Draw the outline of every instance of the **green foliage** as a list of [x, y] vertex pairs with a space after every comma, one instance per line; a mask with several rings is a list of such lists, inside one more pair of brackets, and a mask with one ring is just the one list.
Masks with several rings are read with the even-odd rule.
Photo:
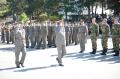
[[23, 22], [27, 22], [29, 19], [24, 11], [20, 16], [20, 21]]
[[52, 21], [57, 21], [62, 19], [62, 16], [60, 15], [51, 15], [53, 16], [49, 16], [49, 20]]
[[38, 17], [38, 21], [45, 21], [49, 18], [48, 17], [47, 13], [41, 13]]

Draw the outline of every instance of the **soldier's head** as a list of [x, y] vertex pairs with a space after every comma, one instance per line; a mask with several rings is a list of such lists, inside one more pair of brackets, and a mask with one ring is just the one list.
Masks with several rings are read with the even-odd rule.
[[118, 23], [118, 18], [114, 18], [114, 24], [118, 24], [119, 22]]
[[107, 19], [105, 17], [102, 22], [103, 23], [107, 23]]
[[92, 23], [96, 23], [96, 18], [92, 18]]
[[84, 23], [83, 19], [80, 19], [80, 25], [83, 25]]

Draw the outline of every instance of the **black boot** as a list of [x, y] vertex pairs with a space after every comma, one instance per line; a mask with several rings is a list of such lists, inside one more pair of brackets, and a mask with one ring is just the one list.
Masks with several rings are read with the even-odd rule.
[[94, 50], [89, 54], [96, 54], [96, 49], [92, 49]]
[[115, 54], [112, 56], [119, 56], [119, 51], [115, 51]]
[[102, 55], [106, 55], [107, 49], [103, 49], [102, 53], [100, 54]]

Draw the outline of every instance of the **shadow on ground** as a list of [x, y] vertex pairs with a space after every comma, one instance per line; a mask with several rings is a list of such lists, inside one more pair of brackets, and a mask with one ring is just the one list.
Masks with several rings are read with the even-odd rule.
[[27, 68], [18, 70], [13, 71], [16, 72], [25, 72], [34, 70], [45, 69], [49, 68], [58, 67], [58, 65], [52, 65], [48, 66], [38, 67]]
[[[83, 61], [88, 61], [93, 60], [97, 62], [106, 62], [110, 64], [120, 63], [120, 57], [119, 56], [117, 57], [113, 56], [113, 52], [111, 50], [110, 52], [111, 48], [107, 53], [107, 55], [100, 55], [101, 51], [96, 51], [98, 52], [94, 55], [89, 53], [77, 53], [79, 52], [75, 53], [70, 53], [65, 56], [65, 58], [72, 58], [72, 60], [79, 59]], [[56, 55], [51, 55], [54, 56]]]

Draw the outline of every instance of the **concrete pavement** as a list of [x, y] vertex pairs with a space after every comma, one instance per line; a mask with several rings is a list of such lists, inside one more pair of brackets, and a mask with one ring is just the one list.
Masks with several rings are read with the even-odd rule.
[[90, 38], [87, 42], [86, 47], [86, 51], [83, 53], [82, 54], [78, 53], [80, 50], [80, 46], [78, 45], [74, 46], [72, 45], [67, 47], [67, 54], [63, 59], [63, 61], [64, 67], [62, 67], [58, 66], [57, 61], [55, 60], [57, 56], [57, 49], [55, 48], [49, 48], [44, 50], [42, 49], [38, 50], [34, 49], [27, 49], [27, 56], [25, 62], [25, 67], [21, 68], [15, 68], [14, 57], [14, 45], [10, 44], [10, 45], [3, 44], [5, 45], [0, 45], [0, 79], [120, 79], [120, 57], [113, 57], [112, 54], [111, 50], [112, 46], [112, 41], [113, 40], [109, 39], [109, 50], [107, 56], [101, 56], [100, 54], [102, 49], [101, 46], [101, 41], [99, 38], [98, 43], [98, 51], [96, 55], [91, 55], [88, 53], [92, 51], [91, 47], [91, 43]]

